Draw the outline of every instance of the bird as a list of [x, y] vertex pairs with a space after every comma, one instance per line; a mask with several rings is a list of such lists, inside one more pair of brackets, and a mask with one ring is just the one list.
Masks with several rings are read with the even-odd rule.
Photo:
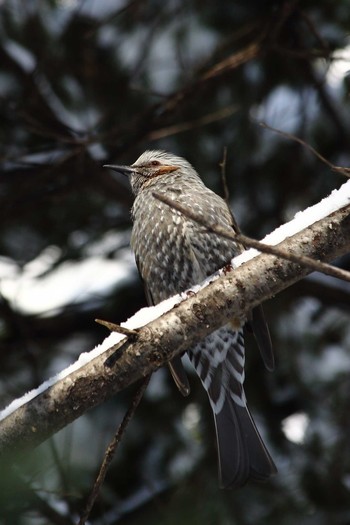
[[[234, 241], [213, 233], [175, 209], [156, 198], [156, 194], [164, 195], [197, 213], [211, 224], [216, 223], [224, 227], [237, 231], [236, 223], [226, 201], [206, 186], [191, 164], [180, 156], [161, 150], [146, 150], [132, 165], [108, 165], [104, 166], [128, 177], [135, 197], [131, 211], [133, 224], [130, 242], [139, 272], [144, 284], [148, 304], [154, 305], [176, 294], [186, 291], [229, 263], [231, 259], [242, 251], [243, 247]], [[208, 395], [214, 418], [217, 442], [220, 488], [238, 488], [250, 481], [265, 481], [278, 471], [260, 435], [248, 407], [243, 385], [245, 376], [245, 354], [243, 328], [246, 321], [239, 314], [228, 323], [213, 332], [187, 350], [188, 356]], [[256, 308], [248, 321], [256, 331], [255, 335], [267, 369], [273, 369], [274, 363], [270, 336], [261, 310]], [[188, 379], [182, 363], [182, 357], [178, 356], [169, 363], [170, 371], [178, 388], [183, 395], [188, 395], [190, 391]]]

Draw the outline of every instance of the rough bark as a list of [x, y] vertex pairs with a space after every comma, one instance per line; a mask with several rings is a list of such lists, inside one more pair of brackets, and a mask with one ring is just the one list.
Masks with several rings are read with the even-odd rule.
[[[0, 458], [4, 458], [39, 444], [91, 408], [158, 368], [175, 355], [183, 352], [197, 341], [224, 324], [232, 317], [243, 316], [255, 306], [283, 290], [310, 273], [310, 269], [272, 255], [262, 254], [232, 271], [228, 272], [166, 314], [141, 329], [136, 340], [127, 340], [103, 354], [56, 384], [11, 414], [0, 422]], [[282, 242], [279, 246], [285, 250], [323, 261], [330, 261], [350, 250], [350, 204], [320, 221]], [[111, 369], [106, 366], [105, 361], [116, 349], [120, 355]]]

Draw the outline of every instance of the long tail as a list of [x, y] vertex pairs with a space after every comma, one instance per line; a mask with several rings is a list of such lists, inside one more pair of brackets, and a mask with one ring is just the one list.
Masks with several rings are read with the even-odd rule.
[[208, 336], [205, 340], [189, 351], [190, 359], [208, 394], [215, 420], [219, 460], [219, 473], [222, 488], [230, 488], [242, 486], [250, 479], [258, 481], [264, 481], [277, 472], [275, 465], [261, 438], [247, 406], [243, 388], [244, 376], [244, 344], [242, 331], [236, 331], [226, 326]]

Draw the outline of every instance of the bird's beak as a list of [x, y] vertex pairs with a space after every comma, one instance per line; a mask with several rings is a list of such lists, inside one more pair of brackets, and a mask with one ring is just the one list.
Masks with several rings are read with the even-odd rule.
[[134, 169], [128, 166], [118, 165], [103, 165], [103, 168], [108, 168], [121, 174], [125, 176], [130, 176], [134, 171]]

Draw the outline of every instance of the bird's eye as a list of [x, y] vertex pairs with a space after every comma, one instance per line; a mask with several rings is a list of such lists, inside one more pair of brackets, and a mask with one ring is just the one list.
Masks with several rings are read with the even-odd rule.
[[150, 165], [153, 166], [159, 166], [160, 164], [160, 162], [156, 160], [154, 160], [150, 162]]

